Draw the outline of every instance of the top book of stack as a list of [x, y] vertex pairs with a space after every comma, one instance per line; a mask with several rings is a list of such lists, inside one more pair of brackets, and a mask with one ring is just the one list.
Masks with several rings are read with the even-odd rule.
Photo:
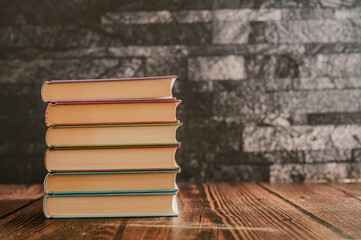
[[160, 77], [131, 78], [113, 79], [78, 80], [62, 80], [48, 81], [43, 84], [41, 94], [42, 92], [42, 98], [44, 102], [56, 103], [77, 102], [113, 101], [124, 100], [139, 100], [162, 99], [173, 99], [172, 92], [172, 88], [175, 82], [176, 76], [164, 76]]

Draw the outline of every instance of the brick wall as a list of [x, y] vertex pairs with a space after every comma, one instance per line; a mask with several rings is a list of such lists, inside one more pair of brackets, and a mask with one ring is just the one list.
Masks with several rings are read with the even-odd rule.
[[21, 183], [41, 182], [44, 176], [43, 161], [45, 124], [43, 119], [45, 104], [41, 102], [39, 90], [44, 80], [147, 76], [177, 74], [179, 78], [174, 89], [175, 95], [184, 101], [178, 110], [178, 117], [185, 125], [178, 131], [178, 138], [183, 144], [176, 156], [183, 170], [178, 180], [192, 182], [211, 181], [295, 181], [325, 179], [361, 178], [361, 0], [310, 0], [300, 1], [256, 0], [252, 1], [236, 0], [182, 0], [134, 1], [68, 0], [60, 1], [42, 0], [26, 1], [0, 1], [0, 90], [1, 94], [0, 141], [0, 182]]

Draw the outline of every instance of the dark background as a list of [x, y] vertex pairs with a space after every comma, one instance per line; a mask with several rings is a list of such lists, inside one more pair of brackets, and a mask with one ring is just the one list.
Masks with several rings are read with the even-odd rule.
[[178, 118], [185, 124], [178, 132], [178, 138], [183, 144], [177, 155], [177, 160], [182, 168], [179, 181], [199, 182], [206, 181], [294, 181], [328, 179], [360, 178], [361, 154], [361, 0], [309, 0], [303, 1], [259, 0], [255, 1], [233, 0], [188, 0], [128, 1], [80, 0], [44, 1], [0, 0], [0, 7], [0, 183], [30, 183], [41, 182], [46, 173], [43, 168], [44, 138], [45, 131], [44, 114], [46, 104], [41, 101], [40, 88], [43, 81], [57, 79], [76, 79], [150, 76], [174, 74], [179, 75], [174, 91], [175, 96], [183, 100], [178, 112]]

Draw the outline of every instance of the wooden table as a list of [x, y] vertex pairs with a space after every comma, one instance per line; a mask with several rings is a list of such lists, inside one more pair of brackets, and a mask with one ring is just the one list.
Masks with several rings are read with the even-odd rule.
[[342, 184], [338, 183], [320, 184], [287, 184], [247, 183], [235, 184], [219, 183], [217, 184], [180, 184], [178, 199], [181, 215], [177, 218], [123, 218], [101, 219], [45, 219], [41, 209], [43, 192], [40, 185], [25, 186], [21, 185], [0, 185], [0, 239], [147, 239], [348, 239], [361, 238], [361, 183]]

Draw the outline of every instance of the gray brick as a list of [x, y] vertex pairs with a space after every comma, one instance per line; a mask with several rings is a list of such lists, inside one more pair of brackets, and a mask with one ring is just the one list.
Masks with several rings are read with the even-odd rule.
[[352, 53], [350, 54], [336, 54], [328, 55], [320, 54], [314, 57], [308, 57], [303, 59], [303, 64], [299, 67], [300, 77], [312, 77], [325, 76], [345, 78], [346, 77], [351, 77], [361, 75], [361, 69], [358, 64], [361, 60], [361, 53]]
[[251, 28], [249, 23], [248, 22], [240, 21], [229, 21], [225, 22], [214, 22], [213, 27], [213, 44], [243, 44], [248, 43], [248, 38], [251, 31]]
[[287, 54], [283, 55], [270, 56], [268, 55], [263, 56], [257, 55], [250, 55], [245, 58], [246, 64], [247, 77], [250, 78], [260, 79], [275, 78], [295, 78], [299, 77], [301, 65], [303, 64], [301, 59], [296, 56]]
[[361, 17], [361, 7], [357, 8], [349, 9], [336, 9], [335, 12], [335, 18], [338, 19], [352, 19], [352, 18], [356, 19], [360, 19]]
[[361, 178], [360, 170], [361, 164], [359, 163], [321, 163], [317, 164], [277, 164], [270, 166], [270, 182], [300, 182], [310, 180], [324, 180], [333, 181], [342, 179], [353, 178]]
[[213, 43], [222, 44], [243, 44], [248, 42], [249, 34], [251, 31], [251, 27], [249, 21], [256, 21], [277, 20], [281, 20], [281, 11], [277, 9], [262, 9], [258, 10], [248, 9], [241, 9], [237, 10], [218, 10], [214, 12], [214, 18]]
[[0, 27], [0, 45], [7, 48], [32, 47], [36, 47], [42, 49], [55, 49], [59, 50], [73, 48], [83, 48], [105, 46], [143, 45], [166, 45], [189, 44], [191, 45], [206, 44], [211, 42], [211, 23], [180, 24], [176, 23], [170, 23], [168, 24], [141, 24], [135, 25], [95, 24], [91, 27], [67, 26], [24, 26]]
[[101, 59], [63, 59], [59, 60], [47, 59], [37, 59], [30, 61], [15, 60], [13, 61], [0, 61], [0, 82], [4, 83], [8, 82], [17, 83], [41, 83], [46, 80], [65, 79], [84, 79], [95, 78], [118, 77], [145, 76], [145, 68], [142, 60], [137, 58], [118, 59], [112, 58], [103, 58]]
[[309, 43], [305, 45], [305, 51], [306, 55], [326, 54], [343, 53], [360, 53], [361, 51], [361, 43], [354, 43]]
[[330, 8], [299, 8], [301, 9], [293, 8], [295, 9], [289, 8], [291, 9], [282, 9], [282, 20], [292, 20], [313, 19], [331, 19], [335, 18], [334, 13], [334, 9]]
[[334, 125], [351, 124], [361, 124], [361, 113], [359, 112], [354, 113], [352, 112], [345, 112], [341, 113], [337, 112], [335, 113], [316, 113], [308, 114], [307, 117], [307, 123], [310, 125], [323, 125], [330, 124]]
[[212, 20], [212, 13], [213, 12], [204, 10], [202, 11], [184, 11], [176, 12], [172, 13], [172, 17], [174, 18], [174, 21], [181, 23], [192, 23], [207, 22], [211, 22]]
[[308, 163], [313, 163], [332, 162], [336, 162], [351, 161], [352, 157], [351, 150], [349, 149], [325, 149], [327, 150], [311, 151], [305, 151], [304, 156], [305, 154], [305, 162]]
[[322, 21], [316, 20], [311, 20], [307, 21], [299, 21], [277, 22], [268, 22], [268, 25], [266, 29], [266, 36], [269, 43], [307, 43], [316, 42], [320, 43], [335, 42], [356, 42], [360, 41], [361, 37], [361, 30], [360, 26], [361, 22], [358, 20], [349, 21], [351, 20], [326, 20]]
[[276, 127], [246, 127], [243, 133], [244, 149], [247, 152], [273, 151], [278, 150], [285, 150], [289, 151], [296, 150], [321, 150], [337, 148], [340, 149], [349, 149], [356, 148], [361, 146], [361, 126], [357, 125], [341, 125], [337, 126], [325, 125], [319, 126], [292, 126], [288, 128]]
[[357, 90], [345, 90], [311, 91], [300, 91], [278, 92], [274, 93], [274, 98], [280, 106], [283, 112], [290, 113], [296, 112], [305, 113], [309, 113], [346, 112], [354, 112], [361, 111], [361, 106], [359, 100], [361, 96], [361, 92], [358, 88]]
[[275, 92], [295, 90], [295, 91], [302, 90], [320, 90], [343, 89], [356, 89], [361, 88], [361, 83], [358, 77], [342, 78], [318, 77], [313, 78], [301, 78], [291, 79], [287, 78], [283, 79], [273, 79], [273, 78], [265, 80], [266, 90], [268, 92]]
[[164, 11], [150, 12], [116, 12], [112, 12], [106, 13], [103, 17], [102, 15], [101, 22], [104, 24], [141, 24], [162, 23], [168, 23], [172, 21], [171, 13], [169, 11], [165, 10]]
[[167, 10], [161, 11], [154, 11], [142, 12], [144, 11], [136, 12], [112, 12], [106, 13], [101, 19], [102, 24], [144, 24], [167, 23], [174, 22], [183, 23], [187, 23], [210, 22], [212, 19], [212, 12], [204, 10], [202, 11], [187, 11], [171, 12]]
[[244, 58], [240, 56], [229, 55], [231, 56], [217, 57], [201, 57], [189, 58], [188, 63], [188, 78], [191, 80], [238, 80], [246, 78], [244, 66]]
[[242, 21], [242, 22], [249, 21], [280, 21], [281, 19], [281, 10], [279, 9], [240, 9], [234, 10], [226, 9], [224, 10], [216, 10], [214, 13], [214, 20], [217, 21], [221, 22]]
[[187, 67], [186, 59], [181, 57], [166, 57], [160, 56], [162, 57], [151, 57], [146, 59], [146, 71], [148, 76], [158, 76], [177, 75], [179, 79], [186, 77], [186, 73]]

